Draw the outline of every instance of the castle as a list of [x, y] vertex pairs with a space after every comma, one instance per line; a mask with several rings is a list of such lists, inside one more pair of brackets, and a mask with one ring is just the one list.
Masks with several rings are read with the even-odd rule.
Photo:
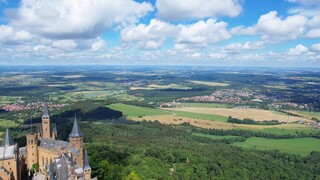
[[47, 103], [45, 103], [42, 118], [42, 122], [37, 133], [32, 131], [26, 135], [26, 146], [19, 148], [17, 144], [13, 140], [8, 129], [6, 131], [0, 149], [0, 180], [14, 180], [25, 179], [21, 173], [26, 170], [29, 171], [36, 169], [32, 179], [36, 180], [87, 180], [91, 179], [91, 168], [88, 161], [87, 152], [84, 146], [83, 139], [84, 135], [81, 130], [76, 117], [75, 118], [71, 133], [69, 135], [69, 142], [57, 140], [57, 133], [55, 125], [51, 124], [50, 115]]

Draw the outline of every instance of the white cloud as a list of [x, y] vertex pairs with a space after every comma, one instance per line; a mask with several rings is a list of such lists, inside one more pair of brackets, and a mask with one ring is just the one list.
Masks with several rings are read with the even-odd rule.
[[237, 27], [233, 28], [231, 32], [234, 34], [245, 35], [260, 35], [264, 36], [265, 39], [284, 40], [291, 39], [295, 39], [301, 36], [302, 36], [305, 31], [305, 24], [306, 26], [308, 20], [305, 16], [299, 15], [295, 15], [286, 17], [285, 19], [281, 19], [278, 15], [276, 11], [272, 11], [268, 13], [261, 16], [260, 17], [256, 25], [249, 27], [246, 28], [242, 26]]
[[190, 25], [187, 25], [181, 26], [181, 29], [179, 33], [176, 37], [175, 42], [178, 44], [183, 44], [201, 47], [207, 46], [205, 45], [210, 44], [216, 43], [222, 40], [225, 40], [231, 38], [231, 36], [227, 29], [226, 29], [228, 24], [224, 22], [215, 22], [217, 21], [213, 19], [209, 19], [206, 21], [202, 21], [202, 20]]
[[237, 16], [241, 13], [242, 9], [240, 0], [209, 0], [211, 1], [205, 0], [157, 0], [156, 5], [158, 11], [157, 16], [163, 19], [168, 20], [179, 20], [196, 19], [211, 18], [215, 18], [220, 16], [224, 16], [233, 17]]
[[319, 0], [287, 0], [288, 2], [297, 3], [304, 5], [319, 5]]
[[260, 41], [256, 41], [258, 42], [246, 42], [242, 44], [243, 43], [232, 43], [222, 48], [222, 52], [224, 53], [231, 54], [241, 53], [243, 51], [248, 51], [253, 50], [260, 49], [264, 46], [264, 42]]
[[52, 48], [53, 47], [63, 50], [70, 50], [74, 49], [77, 45], [77, 43], [72, 40], [56, 40], [58, 41], [54, 41], [52, 44]]
[[45, 37], [61, 39], [86, 38], [94, 38], [104, 32], [115, 23], [122, 26], [134, 23], [148, 12], [153, 10], [152, 5], [146, 2], [140, 3], [130, 0], [119, 0], [115, 1], [109, 0], [97, 0], [93, 1], [85, 0], [57, 0], [53, 1], [49, 0], [22, 0], [18, 9], [9, 11], [10, 25], [17, 28], [22, 28], [34, 34], [41, 35]]
[[34, 36], [28, 32], [23, 30], [16, 30], [9, 26], [4, 25], [0, 25], [0, 43], [17, 44], [25, 42], [29, 42], [33, 40], [34, 38]]
[[311, 29], [306, 35], [306, 37], [311, 38], [320, 38], [320, 28], [318, 29]]
[[308, 48], [307, 48], [304, 46], [300, 44], [298, 45], [294, 48], [290, 48], [288, 54], [288, 55], [295, 56], [299, 56], [307, 53], [308, 52]]
[[174, 40], [176, 50], [187, 49], [198, 47], [205, 47], [206, 45], [216, 43], [223, 40], [231, 38], [231, 36], [227, 29], [227, 23], [223, 22], [217, 22], [213, 19], [209, 19], [206, 21], [199, 21], [193, 24], [185, 25], [180, 24], [176, 25], [170, 24], [156, 19], [152, 19], [149, 25], [141, 24], [123, 29], [121, 32], [121, 38], [123, 42], [129, 43], [136, 42], [140, 48], [145, 49], [158, 49], [163, 43], [167, 38], [173, 38]]
[[129, 43], [134, 42], [138, 42], [138, 46], [143, 49], [157, 49], [162, 45], [166, 38], [167, 37], [172, 37], [176, 35], [179, 30], [179, 27], [170, 24], [156, 19], [152, 19], [149, 24], [150, 25], [141, 24], [123, 29], [121, 32], [121, 38], [123, 42]]
[[221, 53], [213, 53], [209, 54], [209, 57], [213, 59], [225, 59], [227, 56], [227, 54]]
[[195, 58], [199, 58], [203, 55], [201, 53], [197, 52], [194, 53], [190, 55], [192, 56], [190, 57]]
[[92, 43], [91, 47], [91, 51], [94, 51], [95, 52], [100, 50], [103, 49], [104, 45], [105, 47], [106, 42], [102, 39], [98, 38], [97, 40]]
[[320, 52], [320, 43], [316, 44], [313, 44], [311, 47], [312, 50], [318, 52]]

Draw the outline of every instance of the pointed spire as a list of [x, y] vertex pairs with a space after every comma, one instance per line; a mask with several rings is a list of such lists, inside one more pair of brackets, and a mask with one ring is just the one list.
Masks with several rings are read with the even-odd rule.
[[47, 102], [44, 103], [43, 112], [43, 116], [41, 117], [50, 117], [49, 109], [48, 106]]
[[91, 169], [88, 158], [87, 154], [87, 150], [85, 149], [84, 148], [85, 152], [84, 163], [84, 168], [83, 166], [84, 171], [88, 170], [92, 170]]
[[5, 135], [3, 139], [3, 141], [1, 147], [14, 145], [14, 142], [11, 136], [8, 128], [7, 127]]
[[75, 114], [75, 118], [72, 130], [70, 134], [69, 133], [69, 137], [75, 138], [76, 137], [82, 137], [84, 134], [81, 132], [80, 127], [77, 120], [76, 116]]

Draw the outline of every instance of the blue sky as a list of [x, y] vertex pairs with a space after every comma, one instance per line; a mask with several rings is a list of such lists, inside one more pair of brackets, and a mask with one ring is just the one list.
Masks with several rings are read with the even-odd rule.
[[264, 66], [287, 67], [320, 67], [320, 0], [199, 0], [195, 1], [191, 0], [116, 0], [40, 0], [0, 0], [0, 65], [58, 65], [91, 64], [150, 65], [188, 65], [223, 66]]

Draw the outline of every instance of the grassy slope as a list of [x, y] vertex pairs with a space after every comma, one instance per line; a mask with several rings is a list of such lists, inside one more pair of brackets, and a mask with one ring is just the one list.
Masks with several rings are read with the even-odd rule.
[[298, 113], [308, 115], [313, 117], [320, 118], [320, 112], [314, 112], [302, 111], [298, 111]]
[[114, 110], [116, 110], [120, 111], [126, 116], [138, 116], [155, 115], [166, 115], [171, 114], [167, 112], [159, 109], [150, 108], [146, 107], [142, 107], [118, 103], [116, 104], [112, 104], [108, 106], [110, 108]]
[[226, 108], [230, 107], [229, 105], [221, 103], [183, 103], [184, 106], [191, 107], [201, 107], [216, 108]]
[[233, 145], [245, 148], [264, 150], [278, 150], [282, 152], [293, 153], [295, 154], [306, 155], [313, 151], [318, 151], [320, 148], [320, 140], [315, 138], [306, 138], [286, 139], [269, 139], [254, 137], [250, 137], [252, 138], [248, 138], [245, 142], [237, 142], [233, 144]]
[[[298, 133], [302, 133], [300, 132], [307, 133], [317, 133], [320, 131], [313, 129], [309, 128], [301, 129], [303, 128], [299, 129], [287, 129], [271, 128], [265, 128], [267, 129], [259, 130], [259, 132], [261, 132], [270, 133], [280, 135], [290, 134], [291, 135], [296, 135]], [[256, 131], [258, 131], [257, 129]]]
[[204, 134], [196, 133], [192, 133], [193, 136], [206, 137], [206, 138], [215, 139], [229, 139], [236, 138], [239, 136], [230, 136], [232, 135], [228, 136], [222, 136], [216, 135]]

